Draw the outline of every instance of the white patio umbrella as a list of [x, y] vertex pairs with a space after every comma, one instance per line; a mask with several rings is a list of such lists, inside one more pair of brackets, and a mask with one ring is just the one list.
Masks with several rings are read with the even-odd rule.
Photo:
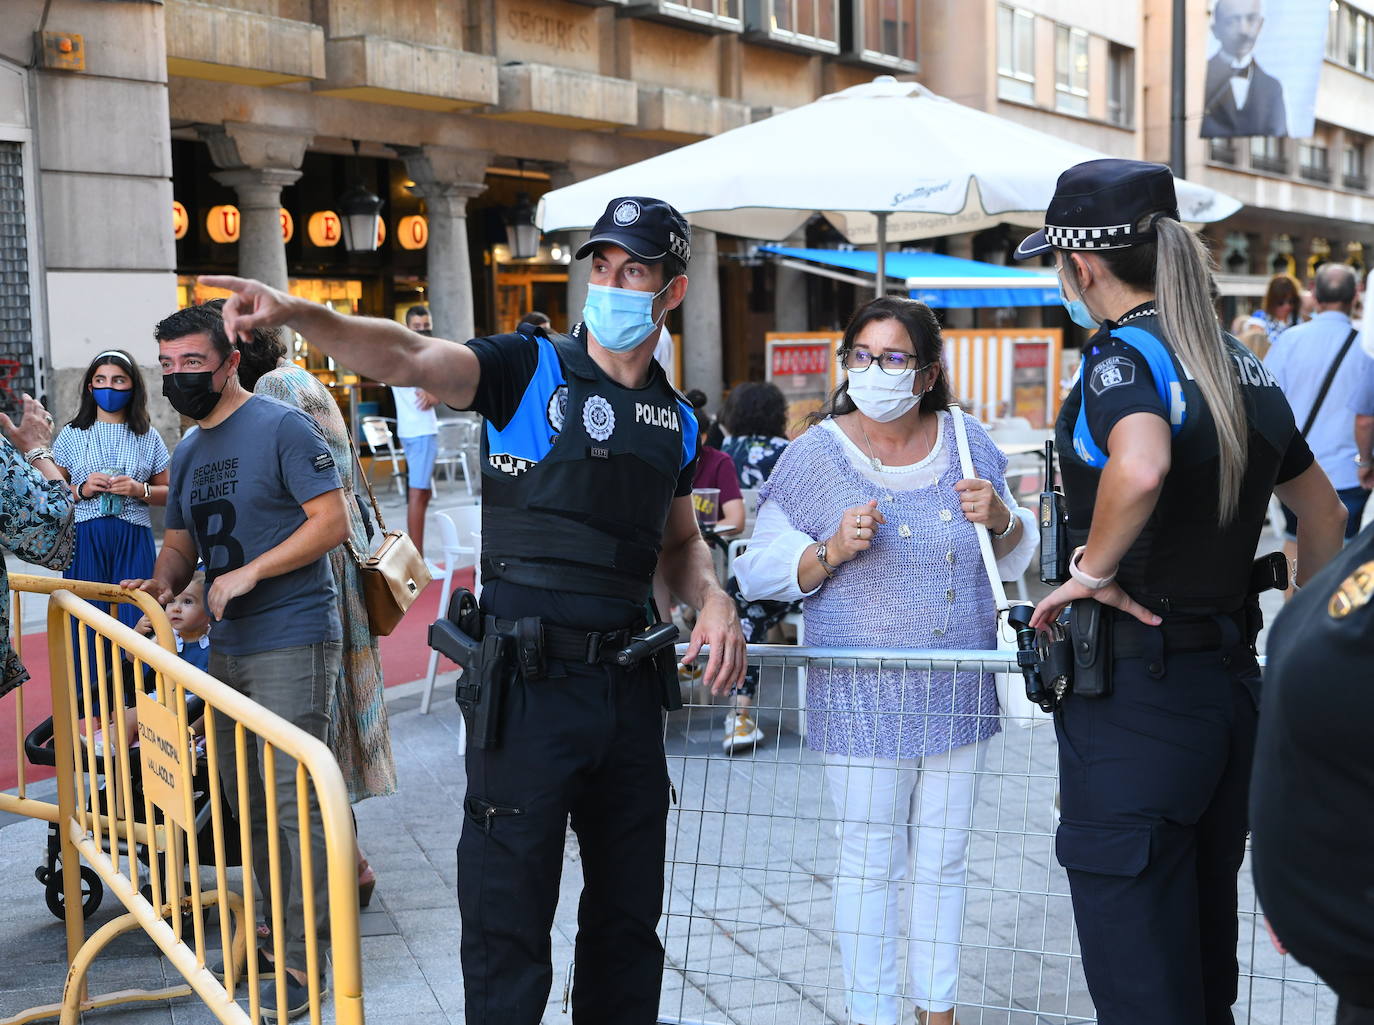
[[[918, 84], [883, 76], [775, 116], [545, 194], [539, 202], [536, 221], [544, 232], [590, 228], [611, 198], [622, 195], [651, 195], [669, 201], [699, 227], [733, 235], [778, 242], [792, 235], [814, 212], [820, 212], [853, 243], [878, 245], [878, 294], [884, 290], [886, 243], [980, 230], [1003, 222], [1040, 227], [1058, 176], [1072, 165], [1107, 155], [941, 97]], [[1221, 220], [1240, 209], [1239, 201], [1202, 185], [1176, 180], [1181, 219], [1195, 223]]]

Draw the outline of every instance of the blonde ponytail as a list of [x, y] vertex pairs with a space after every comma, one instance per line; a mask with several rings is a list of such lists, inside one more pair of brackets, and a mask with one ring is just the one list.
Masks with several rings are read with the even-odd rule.
[[1164, 333], [1198, 386], [1215, 424], [1220, 465], [1218, 511], [1218, 523], [1223, 526], [1235, 519], [1247, 459], [1248, 427], [1241, 390], [1211, 300], [1212, 258], [1200, 238], [1178, 221], [1164, 216], [1157, 220], [1156, 301]]

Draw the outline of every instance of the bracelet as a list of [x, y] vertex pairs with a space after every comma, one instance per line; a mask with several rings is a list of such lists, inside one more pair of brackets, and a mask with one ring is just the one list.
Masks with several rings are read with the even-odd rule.
[[150, 503], [152, 494], [152, 486], [148, 481], [143, 482], [144, 494], [144, 499], [145, 504]]
[[1079, 562], [1085, 550], [1084, 546], [1079, 546], [1073, 553], [1069, 561], [1069, 572], [1071, 577], [1083, 586], [1091, 590], [1099, 590], [1109, 585], [1115, 579], [1117, 571], [1115, 568], [1107, 575], [1100, 577], [1092, 577], [1079, 567]]
[[83, 491], [86, 482], [84, 479], [75, 489], [78, 500], [83, 501], [89, 500], [88, 496], [85, 495]]
[[827, 550], [827, 544], [824, 542], [819, 542], [815, 549], [815, 554], [828, 579], [834, 576], [837, 568], [828, 563], [826, 558]]
[[1009, 521], [1007, 527], [999, 533], [992, 534], [992, 539], [998, 541], [1003, 540], [1009, 537], [1015, 528], [1018, 521], [1015, 511], [1009, 509]]
[[55, 462], [53, 453], [51, 449], [47, 447], [37, 447], [25, 453], [24, 458], [30, 465], [37, 460], [42, 459], [47, 459]]

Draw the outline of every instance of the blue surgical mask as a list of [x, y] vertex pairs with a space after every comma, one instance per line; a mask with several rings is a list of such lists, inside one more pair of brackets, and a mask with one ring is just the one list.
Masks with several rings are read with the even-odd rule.
[[1069, 299], [1064, 284], [1062, 277], [1060, 277], [1059, 285], [1061, 302], [1073, 322], [1086, 330], [1095, 331], [1098, 327], [1099, 322], [1094, 318], [1081, 298]]
[[644, 342], [659, 326], [652, 313], [653, 302], [669, 288], [671, 281], [655, 294], [637, 290], [590, 284], [583, 310], [583, 319], [589, 331], [601, 346], [613, 352], [628, 352]]
[[102, 410], [112, 413], [123, 410], [131, 400], [133, 389], [92, 388], [91, 392], [95, 402]]

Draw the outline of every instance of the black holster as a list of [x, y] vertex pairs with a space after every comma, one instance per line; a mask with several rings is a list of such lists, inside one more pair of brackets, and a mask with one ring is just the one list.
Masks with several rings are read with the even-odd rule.
[[1109, 696], [1112, 692], [1113, 653], [1112, 646], [1112, 610], [1093, 599], [1087, 598], [1073, 601], [1070, 622], [1070, 635], [1073, 653], [1073, 667], [1071, 692], [1082, 697], [1094, 698]]

